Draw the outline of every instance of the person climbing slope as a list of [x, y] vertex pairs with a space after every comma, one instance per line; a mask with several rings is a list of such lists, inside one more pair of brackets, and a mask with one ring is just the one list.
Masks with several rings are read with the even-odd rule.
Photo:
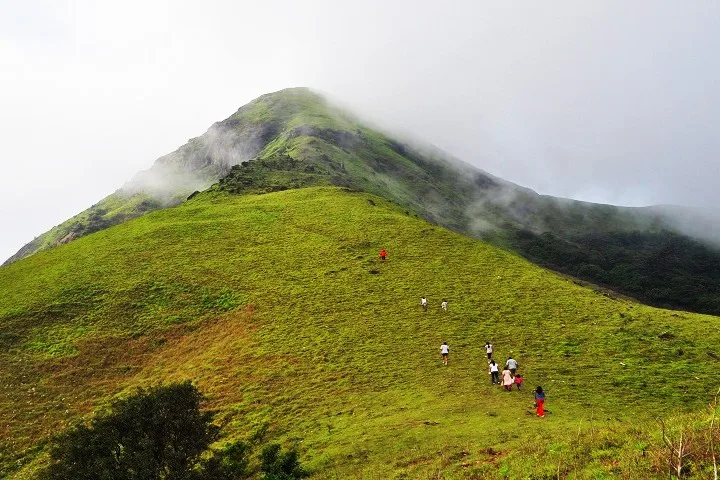
[[381, 260], [381, 261], [385, 261], [387, 256], [387, 252], [384, 248], [379, 252], [379, 256]]
[[493, 350], [493, 346], [490, 342], [486, 342], [485, 347], [488, 360], [489, 360], [492, 358]]
[[448, 365], [449, 347], [447, 343], [448, 342], [443, 342], [443, 343], [440, 348], [442, 359], [444, 365]]
[[447, 311], [448, 303], [446, 299], [443, 299], [442, 304], [441, 302], [441, 307], [443, 311]]
[[421, 299], [421, 305], [424, 311], [427, 311], [427, 300], [425, 296], [422, 296]]
[[506, 362], [505, 366], [512, 374], [514, 376], [518, 367], [518, 362], [510, 356]]
[[503, 386], [506, 391], [511, 391], [512, 389], [512, 385], [514, 384], [514, 380], [512, 372], [509, 369], [505, 368], [502, 372], [501, 377], [502, 375], [502, 382]]
[[489, 372], [491, 376], [491, 381], [492, 385], [499, 384], [500, 384], [499, 371], [499, 367], [495, 361], [494, 360], [490, 360], [489, 365]]
[[541, 386], [538, 386], [535, 391], [535, 395], [536, 415], [540, 417], [545, 417], [544, 406], [545, 398], [545, 394]]

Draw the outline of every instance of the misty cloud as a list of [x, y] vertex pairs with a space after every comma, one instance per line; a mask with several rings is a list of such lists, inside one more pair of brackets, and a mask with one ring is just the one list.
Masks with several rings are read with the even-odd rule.
[[272, 126], [265, 125], [256, 127], [249, 125], [238, 125], [231, 117], [225, 121], [215, 123], [202, 136], [190, 139], [187, 143], [175, 151], [156, 160], [152, 168], [139, 172], [120, 189], [119, 193], [127, 195], [142, 193], [147, 194], [166, 205], [171, 205], [183, 200], [192, 192], [205, 190], [229, 172], [230, 167], [252, 159], [258, 155], [267, 140], [273, 136]]
[[[330, 1], [253, 3], [224, 1], [176, 3], [165, 0], [119, 4], [33, 1], [5, 4], [0, 22], [0, 65], [6, 74], [0, 77], [0, 129], [3, 133], [0, 184], [1, 257], [7, 257], [29, 239], [101, 199], [154, 161], [260, 94], [293, 86], [311, 86], [345, 102], [363, 117], [391, 130], [415, 135], [492, 174], [542, 193], [624, 205], [675, 204], [711, 206], [720, 204], [717, 167], [720, 139], [714, 131], [720, 117], [719, 5], [711, 2], [643, 1], [629, 3], [616, 0], [595, 3], [560, 0], [553, 2], [365, 2]], [[229, 164], [247, 156], [235, 147], [209, 155]], [[167, 173], [178, 184], [196, 185], [180, 171]], [[157, 189], [154, 173], [139, 181], [149, 190]], [[38, 190], [53, 202], [36, 199]]]

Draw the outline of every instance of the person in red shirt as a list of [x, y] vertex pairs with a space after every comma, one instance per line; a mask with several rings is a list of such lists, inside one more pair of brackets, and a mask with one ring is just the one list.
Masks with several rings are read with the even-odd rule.
[[381, 261], [385, 261], [387, 256], [387, 251], [384, 249], [382, 249], [379, 254]]
[[544, 417], [545, 415], [544, 405], [545, 399], [545, 394], [541, 386], [538, 386], [535, 391], [535, 395], [536, 415], [540, 417]]

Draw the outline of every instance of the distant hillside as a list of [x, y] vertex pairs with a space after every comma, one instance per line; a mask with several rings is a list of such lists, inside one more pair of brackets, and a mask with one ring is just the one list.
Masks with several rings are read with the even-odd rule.
[[[665, 208], [625, 208], [544, 196], [483, 172], [433, 148], [411, 145], [375, 130], [308, 89], [296, 88], [261, 96], [171, 154], [159, 159], [150, 170], [140, 173], [122, 189], [87, 210], [27, 244], [9, 262], [158, 209], [180, 203], [195, 190], [225, 191], [237, 194], [251, 194], [313, 186], [342, 186], [379, 195], [438, 225], [511, 249], [536, 263], [587, 280], [655, 305], [720, 315], [720, 249], [705, 241], [714, 235], [714, 221], [687, 221], [692, 216]], [[698, 241], [681, 234], [688, 230], [706, 240]]]
[[[720, 383], [716, 348], [720, 341], [720, 318], [663, 310], [612, 298], [538, 267], [509, 252], [429, 224], [397, 204], [369, 194], [324, 187], [244, 196], [208, 191], [177, 207], [149, 214], [0, 268], [0, 477], [31, 479], [45, 462], [46, 438], [91, 415], [115, 396], [140, 386], [190, 379], [209, 397], [205, 408], [216, 409], [226, 439], [257, 438], [299, 447], [302, 460], [316, 478], [498, 479], [503, 478], [666, 478], [667, 458], [654, 418], [664, 418], [674, 439], [686, 420], [697, 436], [708, 430], [703, 413]], [[525, 391], [505, 392], [489, 384], [483, 344], [491, 339], [499, 362], [513, 354], [525, 379]], [[713, 466], [706, 450], [696, 448], [687, 472], [700, 478]], [[532, 416], [532, 387], [544, 385], [549, 413], [543, 420]], [[451, 348], [449, 367], [441, 366], [438, 347], [446, 340]], [[382, 246], [390, 252], [386, 264], [376, 258]], [[424, 313], [418, 302], [426, 294], [431, 307]], [[449, 301], [448, 313], [439, 308], [443, 297]]]

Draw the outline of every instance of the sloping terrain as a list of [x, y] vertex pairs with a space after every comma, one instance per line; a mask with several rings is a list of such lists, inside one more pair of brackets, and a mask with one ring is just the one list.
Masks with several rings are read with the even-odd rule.
[[[202, 190], [219, 181], [212, 189], [236, 193], [257, 193], [311, 186], [346, 186], [391, 200], [433, 223], [508, 248], [541, 265], [581, 278], [655, 305], [720, 315], [720, 250], [716, 247], [687, 237], [678, 230], [680, 224], [664, 213], [670, 210], [614, 207], [545, 196], [492, 176], [433, 148], [412, 146], [376, 131], [308, 89], [296, 88], [261, 96], [173, 153], [162, 158], [118, 192], [24, 246], [8, 263], [36, 252], [167, 206], [178, 204], [195, 190]], [[713, 231], [710, 224], [695, 230]]]
[[[321, 187], [242, 196], [219, 192], [204, 193], [176, 208], [155, 212], [0, 268], [0, 473], [11, 478], [29, 478], [42, 465], [44, 442], [48, 436], [91, 414], [113, 397], [141, 385], [190, 379], [208, 396], [207, 408], [219, 409], [228, 439], [258, 434], [299, 447], [304, 462], [318, 478], [527, 478], [556, 478], [557, 472], [577, 478], [646, 478], [663, 474], [664, 462], [653, 455], [663, 447], [650, 420], [704, 409], [720, 381], [716, 348], [720, 339], [717, 317], [662, 310], [612, 298], [541, 269], [508, 252], [430, 224], [385, 199], [340, 188]], [[493, 341], [500, 362], [512, 354], [519, 361], [527, 389], [508, 393], [489, 385], [483, 343]], [[543, 420], [533, 417], [531, 388], [545, 386], [550, 414]], [[443, 367], [437, 354], [443, 340], [451, 346], [450, 366]], [[424, 313], [419, 305], [420, 295], [427, 295], [431, 307]], [[386, 264], [375, 257], [382, 246], [390, 252]], [[448, 313], [438, 308], [443, 297], [449, 301]]]

